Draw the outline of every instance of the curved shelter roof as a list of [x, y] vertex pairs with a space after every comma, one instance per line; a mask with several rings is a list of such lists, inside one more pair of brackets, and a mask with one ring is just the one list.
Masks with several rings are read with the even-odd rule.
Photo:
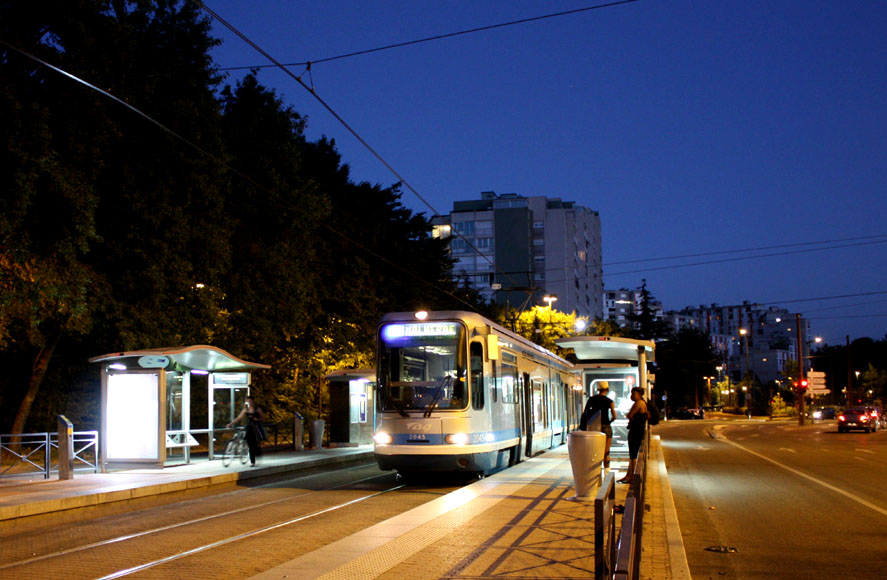
[[141, 361], [142, 357], [167, 357], [182, 367], [192, 370], [203, 370], [213, 372], [220, 371], [225, 372], [232, 371], [249, 371], [263, 369], [271, 369], [270, 365], [250, 362], [240, 359], [223, 350], [216, 347], [204, 345], [150, 349], [113, 353], [97, 356], [89, 359], [89, 362], [113, 362], [128, 358], [138, 357]]
[[655, 346], [654, 341], [633, 339], [620, 337], [594, 336], [574, 336], [554, 340], [560, 347], [573, 349], [579, 362], [604, 361], [631, 361], [638, 363], [638, 348], [643, 347], [645, 351], [647, 362], [655, 361]]

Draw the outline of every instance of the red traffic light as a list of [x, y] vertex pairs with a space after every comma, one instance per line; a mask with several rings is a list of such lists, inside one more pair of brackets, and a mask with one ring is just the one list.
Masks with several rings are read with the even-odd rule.
[[801, 379], [798, 386], [800, 387], [798, 388], [806, 389], [808, 386], [808, 381], [805, 379]]

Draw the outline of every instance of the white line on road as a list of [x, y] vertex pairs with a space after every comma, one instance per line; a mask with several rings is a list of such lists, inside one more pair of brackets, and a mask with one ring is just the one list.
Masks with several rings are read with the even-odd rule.
[[867, 449], [858, 449], [858, 448], [854, 451], [860, 452], [872, 454], [875, 454], [875, 452]]
[[762, 454], [749, 449], [742, 445], [726, 439], [721, 439], [726, 443], [738, 448], [746, 452], [771, 463], [790, 472], [846, 497], [887, 517], [887, 510], [853, 494], [795, 469], [782, 464]]
[[780, 448], [780, 451], [785, 451], [793, 453], [797, 453], [796, 450], [795, 450], [791, 448]]

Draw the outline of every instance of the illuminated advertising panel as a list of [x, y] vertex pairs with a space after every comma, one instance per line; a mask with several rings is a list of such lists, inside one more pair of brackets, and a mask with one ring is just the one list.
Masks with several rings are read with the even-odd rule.
[[160, 401], [159, 374], [151, 373], [134, 373], [130, 374], [110, 374], [107, 379], [106, 434], [106, 457], [110, 460], [121, 460], [158, 459], [159, 455]]

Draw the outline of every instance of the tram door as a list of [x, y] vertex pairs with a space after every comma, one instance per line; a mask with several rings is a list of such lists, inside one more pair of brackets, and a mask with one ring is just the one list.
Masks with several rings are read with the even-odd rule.
[[522, 403], [521, 407], [522, 411], [522, 419], [521, 417], [522, 428], [525, 433], [526, 448], [525, 453], [526, 457], [533, 457], [533, 434], [534, 428], [532, 387], [530, 377], [528, 373], [523, 373], [521, 389]]

